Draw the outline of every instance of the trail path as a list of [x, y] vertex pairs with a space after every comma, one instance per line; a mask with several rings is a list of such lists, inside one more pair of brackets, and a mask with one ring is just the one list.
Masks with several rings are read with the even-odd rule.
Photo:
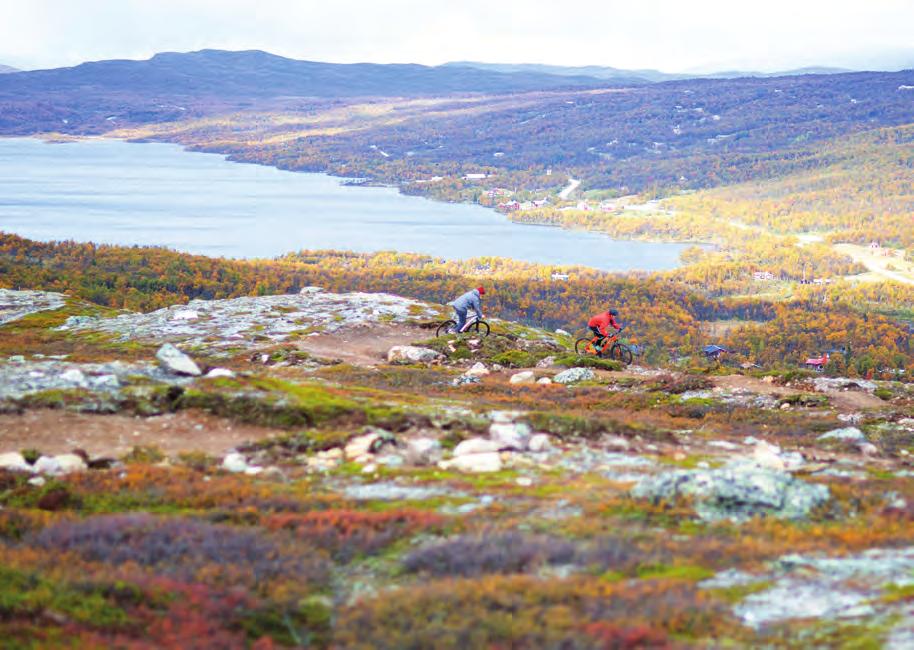
[[399, 345], [408, 345], [434, 336], [434, 331], [401, 325], [393, 326], [373, 325], [342, 329], [335, 332], [307, 337], [297, 342], [298, 348], [319, 357], [340, 359], [344, 362], [361, 366], [371, 366], [386, 362], [387, 354], [390, 348]]

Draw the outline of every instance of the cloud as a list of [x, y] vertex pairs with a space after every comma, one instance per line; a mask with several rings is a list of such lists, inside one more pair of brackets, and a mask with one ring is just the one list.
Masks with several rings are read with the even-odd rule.
[[146, 58], [159, 51], [184, 51], [204, 48], [261, 49], [296, 58], [345, 62], [359, 61], [441, 63], [452, 59], [658, 68], [673, 71], [701, 68], [781, 69], [815, 64], [853, 66], [912, 55], [910, 27], [914, 22], [914, 4], [905, 0], [870, 0], [865, 3], [836, 3], [830, 0], [767, 0], [763, 3], [743, 3], [730, 0], [565, 0], [424, 0], [297, 0], [31, 0], [11, 3], [0, 11], [0, 62], [26, 68], [51, 67], [107, 58]]

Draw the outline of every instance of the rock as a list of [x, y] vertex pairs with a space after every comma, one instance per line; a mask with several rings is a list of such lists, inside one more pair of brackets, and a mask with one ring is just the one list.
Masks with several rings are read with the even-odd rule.
[[343, 461], [344, 454], [342, 449], [338, 448], [317, 452], [315, 455], [307, 458], [306, 463], [309, 470], [314, 471], [327, 471], [336, 467]]
[[553, 377], [553, 382], [567, 385], [577, 383], [583, 381], [587, 381], [595, 379], [596, 375], [591, 369], [577, 367], [568, 369], [559, 373]]
[[748, 625], [756, 628], [763, 625], [796, 618], [820, 619], [872, 614], [874, 610], [866, 604], [870, 597], [863, 593], [830, 588], [826, 585], [808, 584], [795, 580], [790, 579], [780, 581], [775, 587], [759, 592], [750, 594], [734, 608], [734, 612]]
[[863, 432], [859, 429], [855, 427], [844, 427], [846, 428], [835, 429], [827, 432], [817, 437], [817, 440], [835, 440], [849, 442], [863, 442], [867, 440]]
[[473, 473], [483, 473], [500, 471], [502, 468], [502, 462], [500, 453], [494, 452], [475, 453], [459, 455], [448, 461], [443, 461], [438, 465], [443, 469], [455, 469], [459, 471]]
[[344, 453], [347, 459], [357, 462], [368, 462], [371, 455], [377, 453], [386, 444], [396, 444], [394, 436], [390, 433], [381, 429], [377, 429], [368, 433], [356, 437], [349, 440], [344, 449]]
[[451, 383], [452, 386], [457, 387], [474, 384], [480, 384], [480, 377], [473, 375], [461, 375], [452, 380]]
[[84, 373], [77, 368], [71, 368], [61, 373], [60, 378], [64, 382], [80, 385], [86, 385], [86, 377]]
[[324, 290], [322, 287], [314, 286], [306, 286], [301, 289], [299, 293], [301, 295], [313, 295], [321, 292]]
[[490, 440], [497, 444], [499, 449], [511, 449], [521, 451], [527, 449], [532, 432], [528, 424], [522, 423], [500, 423], [496, 422], [490, 425], [489, 434]]
[[790, 410], [791, 406], [788, 402], [785, 402], [780, 405], [779, 409], [783, 411]]
[[8, 357], [8, 363], [23, 364], [27, 361], [23, 355], [12, 355]]
[[872, 456], [880, 453], [877, 447], [871, 443], [867, 442], [861, 442], [856, 445], [861, 454], [868, 456]]
[[194, 310], [179, 310], [174, 313], [172, 320], [175, 321], [188, 321], [197, 320], [199, 316], [198, 312]]
[[530, 452], [537, 453], [542, 453], [550, 451], [552, 447], [551, 439], [549, 435], [544, 433], [538, 433], [530, 437], [527, 447]]
[[551, 385], [553, 382], [551, 378], [547, 377], [540, 377], [542, 378], [538, 379], [536, 383], [539, 385]]
[[817, 391], [822, 392], [845, 390], [859, 390], [872, 393], [878, 386], [872, 381], [859, 379], [822, 377], [818, 377], [812, 380], [813, 385]]
[[413, 346], [394, 346], [388, 352], [387, 358], [389, 363], [396, 364], [425, 363], [430, 363], [439, 359], [443, 355], [432, 349]]
[[16, 452], [0, 453], [0, 469], [9, 471], [28, 472], [32, 472], [33, 468], [25, 459], [22, 454]]
[[200, 376], [202, 372], [195, 362], [188, 356], [179, 350], [172, 344], [166, 343], [156, 352], [156, 357], [159, 361], [163, 369], [176, 375]]
[[288, 480], [284, 472], [278, 466], [269, 466], [264, 468], [261, 476], [265, 479], [277, 482], [285, 482]]
[[614, 436], [613, 435], [602, 438], [603, 444], [614, 449], [627, 450], [631, 448], [631, 443], [627, 439], [620, 436]]
[[464, 376], [469, 377], [480, 377], [485, 376], [490, 374], [489, 370], [483, 362], [478, 362], [475, 364], [464, 373]]
[[566, 336], [570, 336], [572, 335], [568, 332], [562, 329], [556, 329], [555, 332], [557, 334]]
[[245, 475], [254, 476], [261, 474], [265, 468], [258, 466], [252, 466], [248, 465], [244, 470]]
[[529, 370], [519, 372], [512, 375], [509, 381], [512, 384], [530, 384], [535, 383], [535, 376], [534, 372]]
[[457, 457], [465, 455], [470, 455], [499, 452], [499, 443], [479, 437], [467, 439], [461, 442], [457, 445], [453, 451], [453, 455]]
[[406, 441], [406, 459], [410, 464], [419, 466], [436, 464], [440, 459], [442, 451], [440, 442], [436, 439], [428, 437], [420, 437], [416, 438], [412, 438]]
[[41, 476], [36, 476], [28, 479], [28, 484], [37, 487], [41, 487], [46, 484], [46, 480]]
[[33, 468], [35, 472], [52, 476], [56, 476], [85, 471], [88, 467], [84, 459], [80, 456], [76, 454], [62, 454], [53, 457], [45, 456], [41, 456], [35, 463]]
[[235, 372], [229, 369], [223, 368], [213, 368], [204, 376], [207, 378], [233, 378], [237, 375]]
[[525, 487], [529, 487], [533, 485], [533, 479], [529, 477], [522, 476], [517, 478], [515, 482], [518, 486]]
[[723, 440], [714, 440], [707, 442], [708, 446], [714, 447], [726, 450], [735, 450], [739, 448], [736, 444]]
[[535, 368], [550, 368], [555, 364], [556, 358], [555, 356], [548, 356], [538, 361]]
[[224, 457], [222, 464], [223, 469], [233, 473], [243, 473], [249, 468], [246, 459], [242, 454], [235, 452], [231, 452]]
[[729, 519], [739, 522], [760, 514], [790, 519], [800, 519], [806, 516], [813, 508], [826, 502], [830, 494], [826, 485], [808, 484], [787, 473], [744, 461], [734, 461], [723, 468], [703, 470], [679, 470], [643, 478], [630, 492], [637, 498], [651, 499], [656, 502], [684, 496], [694, 498], [696, 513], [706, 521]]

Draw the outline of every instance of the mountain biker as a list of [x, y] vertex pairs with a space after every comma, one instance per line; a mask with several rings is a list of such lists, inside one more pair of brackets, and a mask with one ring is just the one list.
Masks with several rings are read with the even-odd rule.
[[463, 294], [448, 304], [454, 308], [457, 321], [457, 332], [461, 332], [466, 324], [468, 309], [473, 309], [476, 315], [478, 320], [483, 320], [483, 315], [481, 309], [481, 296], [486, 294], [484, 287], [480, 286]]
[[610, 335], [607, 328], [611, 327], [621, 332], [625, 328], [620, 326], [614, 318], [619, 315], [615, 309], [610, 309], [605, 312], [593, 316], [588, 322], [588, 326], [596, 337], [606, 338]]

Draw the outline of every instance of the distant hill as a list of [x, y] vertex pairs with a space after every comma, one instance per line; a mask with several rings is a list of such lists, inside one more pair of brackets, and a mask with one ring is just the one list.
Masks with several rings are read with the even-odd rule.
[[11, 66], [0, 64], [0, 74], [6, 74], [10, 73], [19, 72], [19, 70], [18, 69]]
[[767, 73], [755, 71], [744, 71], [734, 70], [703, 73], [667, 73], [650, 69], [623, 69], [606, 66], [561, 66], [538, 64], [507, 64], [461, 61], [445, 63], [443, 67], [460, 67], [506, 73], [536, 73], [560, 76], [565, 75], [590, 77], [624, 83], [652, 83], [677, 80], [707, 78], [728, 79], [732, 78], [793, 76], [811, 74], [836, 74], [850, 72], [850, 70], [832, 67], [807, 67], [790, 70]]

